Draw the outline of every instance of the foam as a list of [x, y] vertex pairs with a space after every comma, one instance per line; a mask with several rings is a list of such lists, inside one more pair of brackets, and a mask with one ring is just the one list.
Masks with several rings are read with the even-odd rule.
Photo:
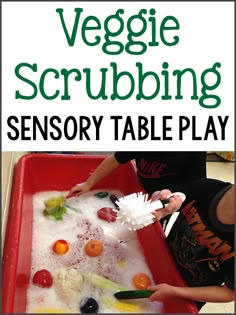
[[[67, 196], [68, 192], [48, 191], [36, 193], [33, 197], [33, 224], [32, 247], [32, 256], [31, 279], [36, 271], [42, 269], [47, 269], [54, 275], [59, 268], [75, 268], [83, 275], [89, 272], [97, 274], [130, 289], [135, 289], [132, 283], [132, 276], [140, 272], [145, 272], [152, 280], [152, 276], [144, 258], [140, 245], [137, 238], [136, 232], [129, 230], [127, 226], [120, 224], [118, 220], [115, 222], [109, 223], [97, 217], [97, 212], [100, 208], [107, 207], [115, 208], [108, 196], [104, 198], [99, 198], [93, 195], [103, 190], [93, 190], [79, 197], [73, 197], [67, 200], [67, 204], [79, 210], [77, 212], [69, 208], [62, 221], [57, 221], [45, 217], [42, 213], [44, 206], [44, 200], [61, 195]], [[70, 313], [79, 312], [79, 302], [85, 297], [93, 297], [99, 302], [99, 313], [121, 313], [120, 309], [110, 305], [112, 303], [118, 302], [113, 296], [114, 292], [94, 287], [85, 281], [81, 294], [77, 295], [76, 299], [62, 300], [54, 285], [50, 288], [40, 288], [30, 283], [27, 295], [27, 313], [33, 313], [40, 308], [44, 310], [57, 307], [58, 310], [70, 311]], [[103, 241], [104, 251], [99, 257], [88, 257], [84, 251], [84, 246], [89, 239], [97, 239]], [[147, 299], [141, 299], [135, 300], [135, 304], [140, 307], [140, 313], [157, 313], [162, 311], [162, 303], [151, 302]], [[68, 242], [70, 247], [68, 252], [64, 255], [58, 255], [53, 252], [52, 247], [54, 242], [59, 239], [64, 239]], [[122, 192], [115, 190], [105, 190], [111, 194], [115, 194], [119, 199], [122, 195]]]

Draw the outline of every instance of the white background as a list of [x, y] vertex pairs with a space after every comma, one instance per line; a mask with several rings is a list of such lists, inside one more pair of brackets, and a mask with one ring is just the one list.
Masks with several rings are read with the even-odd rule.
[[[3, 1], [2, 6], [2, 151], [88, 151], [143, 150], [184, 151], [188, 150], [234, 151], [234, 68], [234, 2], [116, 2], [12, 2], [8, 3]], [[157, 38], [160, 43], [158, 47], [148, 47], [145, 54], [138, 56], [130, 55], [124, 52], [118, 56], [111, 56], [102, 52], [101, 46], [104, 40], [103, 20], [116, 12], [120, 7], [126, 11], [122, 16], [126, 22], [129, 17], [138, 13], [141, 8], [149, 10], [154, 7], [156, 11]], [[6, 134], [11, 131], [7, 123], [7, 117], [14, 115], [20, 119], [26, 115], [34, 115], [41, 119], [57, 115], [63, 120], [70, 116], [103, 116], [99, 141], [95, 141], [95, 130], [93, 124], [88, 132], [91, 140], [79, 139], [68, 141], [64, 138], [59, 141], [50, 140], [45, 141], [39, 136], [36, 141], [11, 141]], [[161, 91], [155, 99], [148, 101], [136, 101], [137, 90], [127, 101], [113, 101], [109, 99], [112, 92], [112, 79], [110, 63], [116, 61], [119, 71], [129, 71], [137, 81], [135, 62], [141, 62], [145, 71], [155, 71], [161, 78], [162, 62], [169, 62], [171, 101], [161, 101]], [[31, 94], [33, 90], [15, 76], [15, 67], [22, 62], [39, 65], [37, 73], [24, 73], [37, 85], [41, 74], [46, 68], [53, 68], [60, 72], [62, 68], [78, 68], [82, 74], [82, 80], [78, 82], [71, 78], [69, 88], [72, 100], [64, 101], [59, 98], [49, 101], [44, 99], [39, 93], [34, 100], [23, 100], [15, 99], [15, 91], [20, 90], [22, 94]], [[212, 67], [215, 62], [220, 62], [221, 85], [212, 92], [221, 98], [221, 105], [215, 109], [206, 109], [200, 106], [198, 101], [191, 100], [191, 82], [184, 81], [183, 100], [174, 100], [176, 79], [170, 74], [177, 69], [193, 68], [196, 73], [198, 85], [198, 95], [201, 95], [200, 75], [206, 69]], [[170, 126], [172, 130], [167, 134], [172, 136], [172, 141], [152, 141], [150, 137], [143, 141], [133, 140], [128, 134], [125, 141], [121, 141], [126, 115], [132, 116], [133, 126], [137, 133], [137, 119], [139, 115], [148, 117], [155, 116], [156, 135], [162, 136], [162, 116], [173, 116]], [[179, 128], [178, 121], [180, 115], [187, 116], [192, 122], [192, 116], [196, 117], [195, 134], [204, 137], [209, 116], [213, 116], [218, 138], [216, 142], [211, 135], [207, 140], [192, 141], [192, 125], [184, 134], [183, 142], [178, 139]], [[86, 46], [81, 40], [81, 24], [88, 15], [95, 15], [102, 22], [102, 29], [91, 34], [91, 38], [96, 35], [101, 36], [101, 44], [93, 47]], [[90, 68], [92, 77], [92, 91], [96, 92], [100, 87], [100, 68], [108, 68], [107, 85], [108, 100], [91, 100], [86, 93], [83, 68]], [[168, 15], [174, 16], [180, 24], [180, 30], [171, 32], [172, 36], [179, 35], [180, 41], [176, 46], [168, 47], [163, 44], [158, 36], [161, 21]], [[56, 8], [63, 8], [65, 21], [70, 33], [74, 22], [76, 6], [83, 8], [74, 47], [68, 46]], [[63, 92], [63, 77], [56, 80], [52, 78], [45, 83], [48, 95], [58, 89]], [[217, 116], [229, 116], [226, 131], [226, 141], [220, 141], [220, 129]], [[114, 122], [108, 118], [112, 115], [124, 116], [119, 128], [120, 140], [114, 141]], [[146, 43], [150, 40], [151, 34], [150, 26], [141, 38]], [[126, 31], [118, 38], [124, 45], [127, 41], [127, 32]], [[124, 81], [121, 91], [126, 91], [127, 87]], [[32, 128], [26, 135], [32, 136]], [[152, 91], [151, 83], [147, 90]]]

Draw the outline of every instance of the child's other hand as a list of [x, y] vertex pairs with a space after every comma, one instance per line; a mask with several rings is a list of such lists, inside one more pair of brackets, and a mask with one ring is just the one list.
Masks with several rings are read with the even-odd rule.
[[[160, 209], [154, 212], [153, 214], [155, 215], [156, 219], [156, 220], [160, 220], [162, 218], [179, 210], [183, 202], [182, 198], [178, 195], [174, 195], [170, 198], [170, 202], [162, 209]], [[170, 194], [173, 193], [169, 190], [165, 189], [163, 190], [154, 192], [151, 197], [152, 201], [159, 200], [163, 200], [167, 199]]]
[[149, 298], [150, 301], [164, 301], [172, 298], [176, 296], [177, 296], [177, 290], [178, 288], [171, 285], [164, 283], [160, 283], [162, 284], [154, 285], [147, 287], [147, 290], [154, 291], [152, 295]]
[[69, 195], [79, 196], [89, 191], [90, 189], [89, 185], [85, 182], [83, 183], [81, 183], [77, 184], [71, 188]]
[[152, 201], [160, 200], [164, 200], [168, 198], [167, 197], [171, 194], [173, 193], [171, 191], [167, 189], [164, 189], [160, 191], [155, 191], [151, 196]]

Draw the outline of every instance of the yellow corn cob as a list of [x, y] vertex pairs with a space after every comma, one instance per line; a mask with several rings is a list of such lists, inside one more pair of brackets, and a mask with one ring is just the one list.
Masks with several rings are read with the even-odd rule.
[[137, 305], [133, 303], [127, 302], [122, 302], [118, 301], [113, 303], [113, 307], [122, 312], [133, 312], [138, 313], [136, 312], [140, 311], [140, 307]]
[[40, 314], [47, 313], [55, 313], [53, 314], [62, 313], [74, 313], [70, 310], [63, 310], [54, 308], [50, 308], [51, 307], [47, 308], [42, 308], [36, 309], [32, 312], [35, 313], [42, 313]]
[[142, 310], [139, 305], [135, 304], [136, 303], [126, 302], [116, 301], [116, 300], [109, 297], [103, 297], [102, 299], [102, 303], [110, 308], [113, 308], [123, 313], [141, 313], [142, 311]]

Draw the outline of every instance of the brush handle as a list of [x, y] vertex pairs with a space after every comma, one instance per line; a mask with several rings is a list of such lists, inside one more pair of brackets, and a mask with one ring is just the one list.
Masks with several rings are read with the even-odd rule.
[[80, 212], [79, 209], [77, 209], [71, 206], [67, 203], [65, 203], [64, 206], [76, 212]]
[[77, 196], [77, 193], [79, 192], [75, 191], [73, 192], [69, 192], [67, 196], [66, 195], [66, 199], [70, 199], [69, 198]]
[[183, 193], [179, 192], [175, 192], [171, 194], [164, 200], [159, 200], [151, 202], [148, 206], [148, 210], [149, 212], [153, 212], [153, 211], [162, 209], [167, 206], [170, 202], [170, 198], [174, 195], [179, 195], [182, 199], [183, 203], [185, 201], [186, 197]]

